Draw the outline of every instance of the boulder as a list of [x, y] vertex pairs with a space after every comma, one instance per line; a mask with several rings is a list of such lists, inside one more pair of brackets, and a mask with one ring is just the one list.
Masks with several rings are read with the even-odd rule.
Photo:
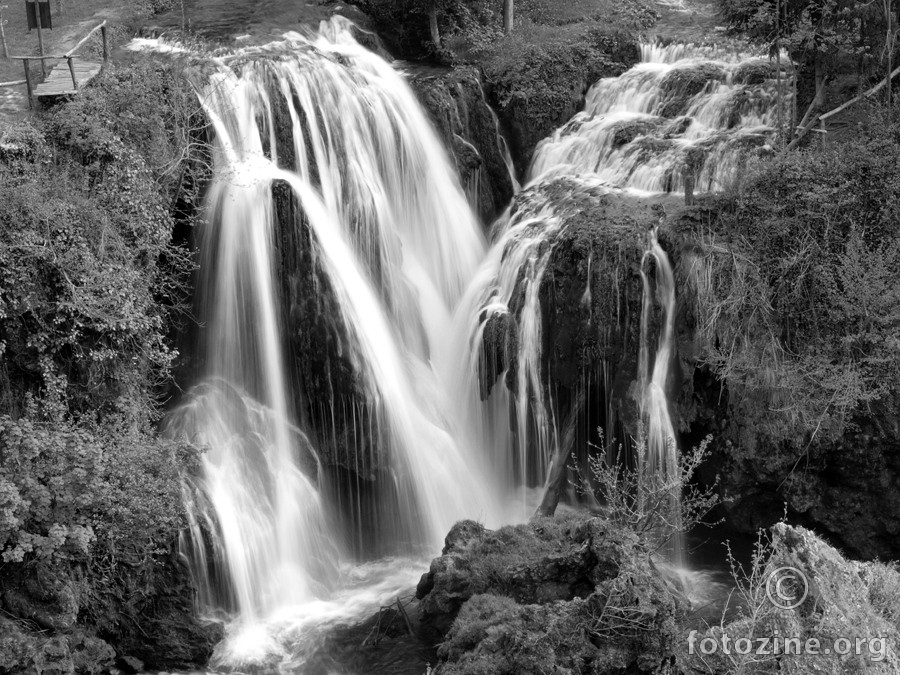
[[523, 672], [594, 673], [653, 673], [672, 657], [675, 637], [675, 615], [684, 606], [670, 591], [635, 535], [601, 519], [572, 516], [558, 519], [537, 517], [530, 524], [490, 531], [468, 520], [451, 530], [443, 555], [433, 561], [416, 594], [423, 599], [420, 608], [423, 625], [431, 628], [434, 642], [444, 638], [439, 650], [444, 673], [519, 673]]

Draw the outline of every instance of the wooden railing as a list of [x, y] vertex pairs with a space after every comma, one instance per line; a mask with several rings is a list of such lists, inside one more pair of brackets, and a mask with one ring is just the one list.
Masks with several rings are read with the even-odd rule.
[[99, 30], [102, 37], [102, 56], [105, 63], [108, 59], [107, 22], [104, 20], [83, 37], [75, 46], [64, 54], [60, 55], [25, 56], [12, 56], [8, 58], [22, 60], [26, 79], [7, 83], [0, 83], [0, 86], [10, 86], [16, 84], [26, 84], [29, 102], [29, 107], [33, 106], [33, 95], [34, 87], [29, 66], [30, 61], [38, 61], [43, 62], [49, 60], [66, 60], [72, 80], [74, 89], [78, 90], [78, 84], [74, 68], [73, 61], [76, 52]]

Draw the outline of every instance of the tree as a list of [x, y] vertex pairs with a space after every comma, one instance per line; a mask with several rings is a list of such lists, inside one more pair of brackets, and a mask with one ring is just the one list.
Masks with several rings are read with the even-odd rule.
[[503, 17], [504, 31], [508, 34], [512, 32], [514, 24], [514, 0], [504, 0], [503, 9]]

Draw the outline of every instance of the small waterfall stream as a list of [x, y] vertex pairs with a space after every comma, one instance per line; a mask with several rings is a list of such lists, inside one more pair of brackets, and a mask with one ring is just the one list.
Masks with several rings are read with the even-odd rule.
[[[460, 518], [475, 518], [491, 526], [527, 519], [534, 507], [523, 488], [543, 486], [561, 436], [556, 401], [545, 383], [541, 290], [554, 247], [566, 224], [568, 197], [542, 198], [529, 189], [564, 175], [582, 193], [598, 197], [625, 189], [642, 193], [721, 189], [753, 152], [765, 152], [774, 132], [772, 64], [683, 45], [644, 46], [642, 62], [619, 78], [600, 80], [588, 93], [586, 109], [537, 148], [524, 191], [494, 227], [490, 247], [445, 152], [403, 76], [353, 40], [348, 22], [335, 18], [314, 35], [287, 34], [284, 41], [211, 59], [214, 72], [197, 78], [200, 99], [214, 130], [215, 178], [207, 199], [208, 217], [199, 236], [200, 272], [197, 288], [203, 376], [165, 423], [168, 432], [205, 446], [202, 473], [184, 487], [191, 523], [184, 542], [206, 608], [232, 617], [228, 637], [213, 659], [215, 668], [254, 667], [300, 673], [325, 624], [359, 618], [413, 585], [427, 558], [439, 551], [444, 533]], [[640, 412], [647, 434], [645, 466], [665, 479], [678, 471], [676, 437], [665, 392], [673, 355], [676, 292], [672, 266], [653, 229], [639, 270], [644, 284], [639, 362]], [[326, 372], [311, 375], [297, 366], [289, 337], [299, 334], [325, 354]], [[305, 292], [328, 313], [304, 324]], [[353, 477], [343, 482], [328, 479], [325, 456]], [[382, 540], [376, 552], [361, 544], [369, 528]], [[652, 350], [651, 315], [659, 305], [657, 346]], [[364, 499], [363, 482], [385, 493]], [[338, 370], [354, 390], [337, 391]], [[307, 258], [292, 250], [307, 236]], [[590, 279], [582, 302], [591, 307]]]
[[768, 59], [719, 51], [715, 48], [678, 44], [642, 46], [642, 62], [617, 78], [600, 79], [587, 93], [585, 109], [538, 147], [530, 169], [530, 177], [565, 174], [593, 174], [613, 186], [651, 192], [684, 192], [686, 179], [693, 181], [698, 192], [722, 190], [743, 167], [753, 152], [769, 152], [777, 118], [777, 92], [775, 63]]

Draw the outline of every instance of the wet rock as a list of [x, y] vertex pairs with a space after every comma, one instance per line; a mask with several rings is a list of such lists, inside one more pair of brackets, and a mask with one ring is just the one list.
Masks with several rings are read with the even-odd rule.
[[660, 126], [662, 122], [657, 119], [638, 119], [618, 123], [612, 130], [613, 136], [612, 146], [617, 148], [632, 142], [638, 137], [649, 134], [657, 130]]
[[739, 84], [756, 85], [763, 84], [769, 80], [776, 79], [778, 70], [776, 63], [767, 59], [754, 59], [742, 63], [737, 66], [733, 72], [732, 77], [734, 83]]
[[481, 399], [486, 400], [490, 395], [496, 382], [503, 373], [507, 373], [506, 381], [511, 383], [515, 381], [517, 369], [516, 355], [518, 350], [518, 327], [512, 315], [508, 312], [492, 314], [485, 322], [482, 337], [482, 358], [479, 362], [479, 382]]
[[513, 184], [502, 151], [505, 141], [501, 136], [499, 125], [485, 98], [480, 75], [473, 66], [461, 66], [451, 69], [423, 68], [413, 69], [410, 83], [432, 120], [446, 147], [455, 161], [462, 183], [475, 207], [485, 222], [490, 222], [505, 208], [513, 194]]
[[686, 113], [692, 99], [706, 89], [711, 81], [725, 81], [726, 71], [721, 65], [710, 63], [702, 63], [693, 65], [674, 68], [666, 75], [660, 83], [660, 91], [661, 101], [657, 107], [656, 114], [669, 118], [673, 118]]

